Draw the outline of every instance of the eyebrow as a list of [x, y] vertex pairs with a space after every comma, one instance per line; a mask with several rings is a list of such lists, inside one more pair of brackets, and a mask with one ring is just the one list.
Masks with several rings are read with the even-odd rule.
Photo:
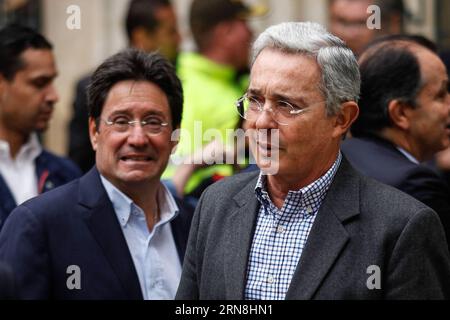
[[441, 85], [438, 91], [439, 93], [443, 91], [444, 90], [448, 91], [450, 84], [448, 79], [444, 79], [446, 80], [443, 80]]
[[[123, 114], [129, 116], [131, 116], [131, 113], [129, 109], [117, 109], [110, 113], [112, 114], [108, 115], [111, 116]], [[160, 116], [164, 118], [165, 118], [165, 114], [164, 113], [157, 110], [150, 110], [150, 111], [145, 113], [143, 118], [145, 118], [149, 116], [156, 115]]]
[[[277, 94], [273, 94], [270, 96], [277, 100], [291, 101], [296, 102], [300, 104], [306, 105], [307, 104], [306, 100], [302, 97], [299, 96], [295, 97], [291, 96], [287, 96], [282, 94], [275, 93]], [[258, 89], [254, 89], [250, 88], [247, 92], [251, 94], [263, 96], [262, 92]]]
[[53, 82], [56, 77], [57, 76], [49, 75], [40, 75], [36, 76], [29, 77], [27, 81], [31, 83], [40, 82], [42, 81], [46, 83], [47, 84]]

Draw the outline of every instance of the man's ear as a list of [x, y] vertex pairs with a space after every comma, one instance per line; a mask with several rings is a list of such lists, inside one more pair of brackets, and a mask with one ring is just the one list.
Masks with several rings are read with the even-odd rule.
[[89, 134], [92, 147], [94, 151], [98, 150], [97, 149], [98, 128], [95, 120], [93, 117], [89, 117], [89, 124], [88, 122], [89, 130]]
[[1, 102], [5, 88], [6, 82], [7, 81], [1, 73], [0, 76], [0, 102]]
[[403, 130], [408, 130], [410, 126], [411, 111], [414, 109], [407, 103], [403, 102], [399, 100], [390, 100], [388, 107], [388, 114], [391, 121], [394, 126], [399, 128]]
[[349, 131], [350, 127], [357, 118], [359, 114], [359, 108], [356, 102], [352, 101], [349, 101], [341, 104], [341, 109], [337, 115], [335, 122], [335, 126], [333, 134], [333, 137], [337, 137], [341, 138]]
[[171, 150], [172, 150], [171, 154], [174, 154], [176, 151], [177, 146], [179, 142], [180, 138], [181, 131], [180, 130], [180, 126], [178, 126], [172, 131], [171, 136], [171, 140], [170, 142], [171, 146]]

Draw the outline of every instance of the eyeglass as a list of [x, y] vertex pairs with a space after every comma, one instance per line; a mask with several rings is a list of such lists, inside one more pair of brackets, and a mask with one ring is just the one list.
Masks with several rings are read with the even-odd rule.
[[[303, 113], [310, 109], [315, 105], [325, 101], [318, 102], [304, 108], [300, 108], [295, 106], [288, 102], [281, 100], [277, 100], [275, 106], [265, 109], [272, 113], [272, 117], [278, 124], [283, 125], [288, 125], [290, 120], [298, 115]], [[249, 97], [247, 93], [236, 101], [236, 106], [237, 110], [241, 117], [247, 120], [255, 120], [264, 110], [264, 104], [259, 101], [255, 98], [250, 96]]]
[[122, 133], [128, 131], [132, 127], [134, 127], [139, 122], [142, 128], [147, 134], [152, 135], [157, 135], [161, 133], [164, 127], [167, 127], [170, 123], [164, 122], [157, 118], [151, 118], [144, 120], [129, 120], [124, 117], [118, 117], [112, 120], [101, 119], [107, 126], [111, 127], [114, 131]]

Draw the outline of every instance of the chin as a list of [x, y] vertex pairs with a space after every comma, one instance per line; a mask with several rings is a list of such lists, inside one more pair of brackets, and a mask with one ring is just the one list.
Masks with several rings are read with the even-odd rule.
[[275, 175], [279, 174], [280, 170], [280, 165], [279, 161], [277, 161], [270, 159], [264, 159], [260, 158], [256, 160], [256, 163], [258, 167], [262, 172], [263, 174], [270, 175]]
[[48, 128], [49, 127], [48, 124], [44, 124], [46, 125], [39, 125], [35, 127], [33, 131], [35, 131], [39, 133], [41, 133], [45, 132]]
[[125, 183], [144, 183], [154, 179], [158, 176], [154, 173], [138, 171], [135, 170], [130, 172], [125, 172], [121, 174], [118, 175], [118, 179]]

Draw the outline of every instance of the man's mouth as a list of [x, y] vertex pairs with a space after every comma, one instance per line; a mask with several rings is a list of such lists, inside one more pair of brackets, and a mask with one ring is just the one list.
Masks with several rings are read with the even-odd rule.
[[119, 159], [122, 161], [129, 162], [145, 162], [152, 161], [153, 159], [152, 157], [145, 155], [129, 155], [125, 156], [123, 156]]
[[48, 120], [49, 119], [50, 119], [52, 115], [52, 111], [48, 111], [50, 112], [42, 112], [39, 114], [39, 118]]

